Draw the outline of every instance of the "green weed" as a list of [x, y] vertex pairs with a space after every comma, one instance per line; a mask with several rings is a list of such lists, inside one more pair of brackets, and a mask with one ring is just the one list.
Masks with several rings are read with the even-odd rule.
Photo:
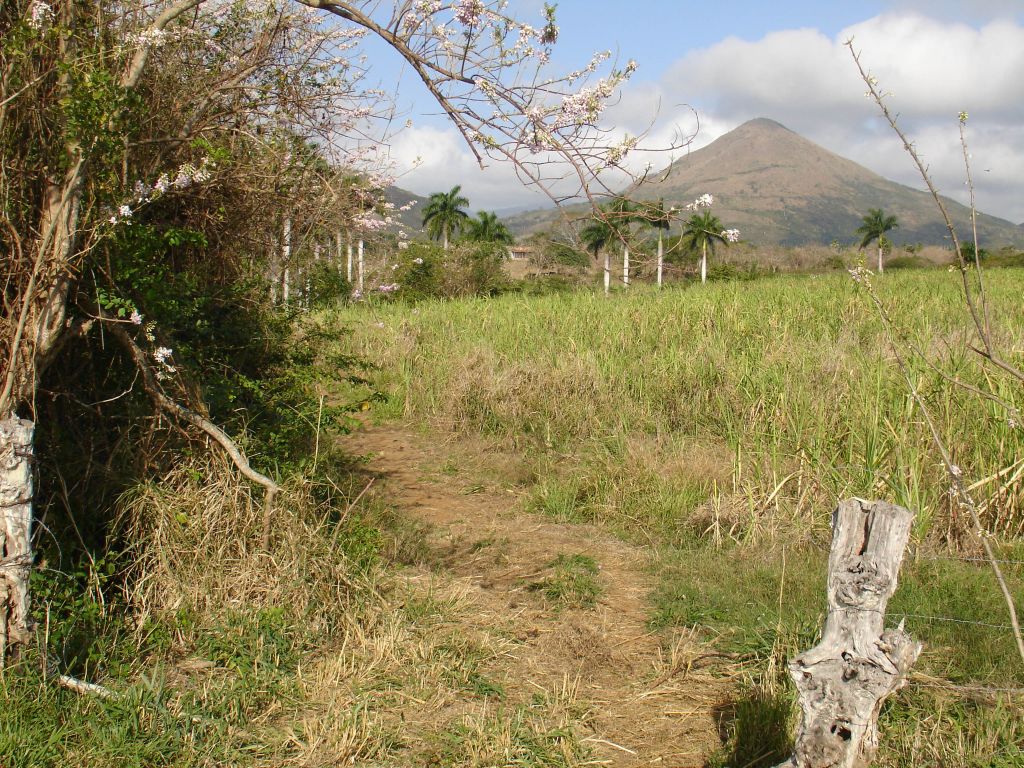
[[592, 607], [603, 591], [598, 580], [599, 566], [592, 557], [582, 554], [565, 555], [561, 554], [546, 566], [552, 569], [552, 574], [527, 585], [529, 591], [538, 592], [553, 602], [570, 607]]

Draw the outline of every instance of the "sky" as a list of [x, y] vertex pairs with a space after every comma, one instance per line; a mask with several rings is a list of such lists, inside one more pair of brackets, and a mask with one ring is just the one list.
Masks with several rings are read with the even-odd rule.
[[[1024, 62], [1024, 0], [826, 0], [808, 1], [708, 0], [703, 3], [660, 0], [560, 0], [557, 15], [561, 33], [551, 61], [556, 69], [571, 70], [585, 63], [595, 51], [608, 49], [621, 62], [637, 60], [637, 72], [602, 117], [607, 127], [635, 133], [654, 123], [645, 141], [647, 147], [665, 146], [680, 127], [688, 134], [695, 126], [692, 108], [699, 118], [699, 131], [689, 149], [702, 147], [751, 118], [769, 117], [830, 150], [851, 159], [888, 178], [918, 188], [924, 187], [908, 155], [869, 99], [844, 42], [852, 37], [866, 67], [877, 79], [943, 193], [967, 202], [963, 155], [959, 142], [958, 113], [968, 112], [967, 135], [978, 209], [1020, 223], [1024, 222]], [[546, 199], [518, 183], [511, 169], [495, 162], [483, 172], [424, 92], [384, 51], [372, 51], [373, 77], [396, 91], [399, 109], [414, 122], [391, 141], [390, 152], [402, 187], [423, 195], [461, 184], [474, 210], [543, 205]], [[539, 26], [542, 0], [510, 0], [509, 12]]]

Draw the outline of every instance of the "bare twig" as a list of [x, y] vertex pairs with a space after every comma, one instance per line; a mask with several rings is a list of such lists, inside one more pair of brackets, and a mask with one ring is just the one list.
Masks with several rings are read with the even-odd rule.
[[[960, 268], [964, 296], [976, 330], [982, 343], [982, 348], [970, 347], [977, 353], [1020, 381], [1024, 383], [1024, 373], [1012, 365], [1004, 361], [996, 355], [982, 312], [978, 306], [978, 301], [970, 283], [968, 265], [963, 255], [961, 244], [951, 217], [924, 163], [915, 149], [913, 144], [900, 127], [886, 104], [884, 94], [879, 90], [877, 80], [862, 67], [859, 54], [854, 50], [852, 37], [846, 43], [861, 76], [868, 88], [868, 92], [880, 109], [884, 117], [903, 144], [904, 148], [912, 159], [942, 216], [951, 237]], [[976, 267], [980, 275], [980, 262], [976, 262]]]
[[997, 581], [1007, 607], [1012, 629], [1020, 657], [1024, 662], [1024, 640], [1018, 619], [1014, 598], [995, 555], [989, 537], [982, 524], [978, 510], [969, 490], [963, 482], [963, 472], [953, 461], [931, 412], [911, 378], [910, 369], [903, 352], [895, 337], [895, 326], [890, 316], [868, 280], [862, 278], [858, 281], [865, 287], [883, 322], [887, 339], [912, 398], [922, 414], [927, 425], [934, 445], [939, 453], [950, 480], [950, 490], [954, 500], [968, 511], [972, 525], [971, 532], [984, 550], [986, 558]]
[[[971, 521], [971, 532], [981, 545], [998, 584], [1006, 605], [1018, 652], [1024, 663], [1024, 643], [1013, 594], [1009, 587], [980, 518], [980, 514], [968, 487], [964, 483], [962, 470], [954, 463], [931, 412], [911, 378], [909, 365], [896, 338], [895, 325], [864, 272], [854, 276], [866, 289], [883, 322], [887, 338], [912, 398], [922, 414], [950, 480], [950, 492], [954, 502], [967, 510]], [[871, 96], [915, 163], [943, 218], [952, 239], [959, 265], [965, 299], [977, 333], [982, 343], [982, 349], [971, 345], [971, 349], [1020, 382], [1024, 382], [1024, 373], [999, 358], [995, 352], [989, 331], [983, 284], [980, 279], [981, 271], [975, 226], [975, 267], [979, 280], [980, 299], [975, 297], [968, 275], [968, 269], [953, 222], [922, 160], [886, 105], [884, 95], [878, 88], [877, 80], [865, 71], [851, 39], [845, 43]], [[969, 165], [963, 131], [966, 115], [961, 112], [960, 119], [962, 145], [969, 175]], [[972, 186], [971, 196], [972, 226], [975, 212]], [[980, 300], [982, 310], [977, 306]]]
[[127, 350], [141, 373], [143, 387], [157, 407], [204, 432], [220, 445], [235, 465], [246, 478], [264, 488], [262, 545], [265, 550], [269, 549], [272, 510], [275, 498], [281, 487], [270, 478], [253, 469], [239, 446], [221, 429], [204, 417], [173, 400], [165, 394], [142, 349], [120, 323], [114, 321], [100, 309], [99, 315], [107, 324], [110, 331]]

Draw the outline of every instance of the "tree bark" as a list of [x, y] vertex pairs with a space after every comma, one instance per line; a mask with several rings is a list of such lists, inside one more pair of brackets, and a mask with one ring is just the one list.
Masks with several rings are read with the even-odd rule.
[[883, 249], [880, 243], [878, 250], [878, 270], [880, 274], [884, 272], [883, 261]]
[[353, 278], [353, 249], [351, 239], [349, 239], [347, 243], [347, 267], [346, 272], [347, 280], [351, 286]]
[[12, 417], [0, 421], [0, 520], [0, 670], [5, 666], [7, 655], [16, 655], [19, 647], [28, 641], [30, 636], [29, 615], [29, 576], [32, 564], [31, 530], [33, 490], [31, 464], [33, 457], [33, 422]]
[[657, 285], [660, 289], [662, 285], [663, 279], [663, 263], [664, 255], [663, 238], [659, 229], [657, 253]]
[[629, 271], [630, 267], [630, 255], [628, 246], [623, 248], [623, 279], [624, 285], [628, 287], [630, 280], [630, 275]]
[[702, 284], [706, 283], [707, 275], [707, 245], [705, 241], [702, 246], [701, 271], [701, 280]]
[[607, 296], [610, 292], [610, 279], [611, 273], [610, 254], [606, 249], [604, 263], [604, 292]]
[[884, 630], [885, 608], [897, 585], [897, 577], [914, 515], [908, 510], [885, 502], [848, 499], [839, 504], [833, 515], [833, 536], [827, 585], [829, 610], [820, 644], [790, 661], [789, 669], [796, 686], [803, 714], [792, 757], [778, 768], [865, 768], [873, 758], [878, 746], [877, 718], [883, 701], [905, 684], [906, 675], [922, 649], [902, 628]]
[[290, 216], [286, 216], [283, 221], [281, 254], [283, 267], [282, 276], [282, 301], [285, 306], [288, 306], [290, 295], [290, 261], [292, 245], [291, 239], [292, 231], [292, 222]]
[[358, 289], [361, 293], [364, 289], [364, 243], [363, 239], [359, 239], [357, 248], [358, 256]]

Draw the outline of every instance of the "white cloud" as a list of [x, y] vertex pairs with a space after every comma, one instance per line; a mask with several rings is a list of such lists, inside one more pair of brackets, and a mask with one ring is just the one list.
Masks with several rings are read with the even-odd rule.
[[892, 12], [846, 28], [832, 40], [813, 28], [775, 32], [753, 42], [730, 38], [708, 48], [689, 53], [676, 62], [654, 88], [664, 103], [687, 99], [698, 105], [709, 137], [717, 137], [719, 129], [761, 116], [772, 118], [833, 151], [861, 163], [887, 177], [918, 187], [922, 185], [908, 157], [869, 99], [844, 42], [852, 37], [866, 70], [877, 77], [904, 129], [911, 135], [943, 192], [966, 201], [962, 157], [958, 143], [957, 114], [962, 110], [969, 112], [969, 138], [976, 161], [976, 182], [979, 209], [1019, 222], [1024, 220], [1024, 203], [1015, 192], [1024, 157], [1024, 26], [1008, 20], [996, 20], [977, 28], [959, 22], [943, 21], [908, 12]]
[[487, 170], [482, 170], [459, 133], [453, 128], [438, 128], [430, 126], [414, 126], [399, 133], [390, 143], [388, 154], [400, 174], [395, 183], [399, 186], [421, 195], [448, 190], [457, 185], [462, 185], [462, 191], [469, 199], [472, 210], [491, 210], [521, 205], [542, 206], [547, 199], [540, 193], [526, 187], [517, 179], [514, 168], [509, 164], [488, 160]]

